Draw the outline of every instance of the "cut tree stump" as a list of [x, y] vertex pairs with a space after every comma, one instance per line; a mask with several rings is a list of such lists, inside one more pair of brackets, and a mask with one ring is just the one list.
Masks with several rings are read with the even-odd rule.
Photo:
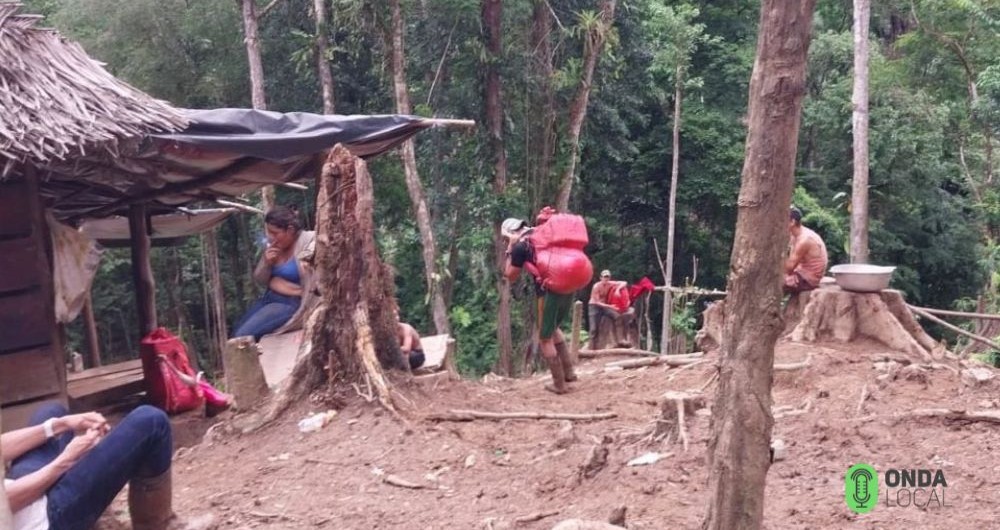
[[894, 290], [884, 290], [878, 293], [858, 293], [846, 291], [834, 286], [813, 290], [803, 310], [801, 319], [787, 335], [792, 341], [801, 342], [829, 341], [847, 343], [863, 338], [867, 338], [881, 343], [894, 350], [921, 358], [926, 361], [933, 361], [932, 352], [941, 353], [934, 340], [924, 332], [907, 308], [901, 292]]
[[269, 389], [259, 360], [260, 352], [258, 347], [251, 337], [238, 337], [227, 341], [223, 353], [226, 389], [233, 397], [234, 407], [239, 410], [248, 410], [255, 406], [268, 395]]
[[707, 352], [716, 350], [721, 346], [725, 319], [725, 300], [719, 300], [708, 305], [702, 315], [703, 319], [703, 323], [702, 328], [695, 334], [695, 342], [696, 348], [700, 351]]
[[676, 431], [677, 437], [682, 443], [686, 452], [689, 444], [685, 422], [686, 417], [693, 415], [695, 411], [704, 407], [706, 403], [706, 396], [700, 393], [669, 391], [664, 394], [660, 412], [653, 435], [653, 440], [659, 440]]

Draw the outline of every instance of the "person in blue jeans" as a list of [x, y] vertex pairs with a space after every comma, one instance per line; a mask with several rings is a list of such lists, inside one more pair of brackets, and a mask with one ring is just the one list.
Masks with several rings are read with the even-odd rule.
[[0, 439], [4, 463], [13, 462], [5, 484], [8, 500], [14, 513], [14, 530], [87, 530], [93, 525], [125, 485], [129, 483], [128, 506], [134, 530], [202, 529], [211, 527], [215, 520], [211, 516], [185, 521], [174, 516], [171, 506], [172, 496], [171, 472], [172, 444], [171, 426], [164, 411], [145, 405], [134, 410], [112, 429], [101, 414], [94, 412], [69, 415], [63, 405], [51, 403], [42, 406], [35, 412], [28, 427], [6, 433]]
[[312, 297], [310, 260], [316, 232], [303, 230], [296, 210], [286, 206], [277, 206], [265, 215], [265, 224], [267, 245], [255, 269], [253, 276], [254, 280], [268, 289], [247, 311], [234, 328], [233, 337], [252, 336], [258, 342], [263, 335], [294, 329], [301, 327], [303, 308], [310, 307]]

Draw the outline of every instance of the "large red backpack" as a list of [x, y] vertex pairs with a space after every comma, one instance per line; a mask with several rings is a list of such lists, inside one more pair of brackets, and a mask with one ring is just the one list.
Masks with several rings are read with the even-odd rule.
[[581, 216], [561, 213], [552, 215], [544, 224], [535, 228], [528, 237], [535, 251], [534, 265], [536, 270], [531, 272], [541, 279], [544, 289], [559, 294], [570, 294], [590, 283], [593, 275], [592, 264], [583, 250], [589, 242], [585, 221]]
[[140, 350], [146, 389], [151, 404], [169, 413], [174, 414], [194, 409], [202, 405], [204, 398], [203, 389], [198, 385], [196, 375], [190, 364], [184, 343], [166, 329], [158, 328], [141, 340]]

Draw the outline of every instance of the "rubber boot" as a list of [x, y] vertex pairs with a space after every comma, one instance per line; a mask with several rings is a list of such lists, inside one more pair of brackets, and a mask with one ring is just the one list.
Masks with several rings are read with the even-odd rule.
[[214, 516], [208, 514], [189, 519], [182, 519], [175, 516], [172, 510], [172, 482], [171, 471], [169, 470], [159, 476], [146, 478], [136, 478], [131, 481], [129, 486], [128, 501], [129, 512], [133, 530], [209, 530], [215, 527], [216, 521]]
[[574, 382], [578, 380], [578, 378], [576, 374], [565, 342], [555, 343], [558, 358], [560, 361], [562, 366], [565, 382]]
[[545, 389], [556, 394], [564, 394], [569, 392], [566, 382], [562, 364], [558, 356], [552, 356], [554, 357], [545, 358], [552, 376], [552, 383], [545, 385]]

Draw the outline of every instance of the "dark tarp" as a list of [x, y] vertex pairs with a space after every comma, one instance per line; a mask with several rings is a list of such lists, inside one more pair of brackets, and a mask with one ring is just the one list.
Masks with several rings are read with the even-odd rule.
[[401, 115], [321, 115], [301, 112], [281, 113], [248, 109], [223, 108], [210, 110], [187, 110], [183, 112], [190, 121], [189, 127], [179, 133], [154, 135], [155, 138], [193, 144], [213, 150], [222, 151], [274, 161], [281, 161], [294, 157], [314, 153], [341, 143], [350, 148], [355, 155], [365, 157], [377, 155], [399, 144], [420, 130], [430, 126], [430, 122], [420, 117]]

